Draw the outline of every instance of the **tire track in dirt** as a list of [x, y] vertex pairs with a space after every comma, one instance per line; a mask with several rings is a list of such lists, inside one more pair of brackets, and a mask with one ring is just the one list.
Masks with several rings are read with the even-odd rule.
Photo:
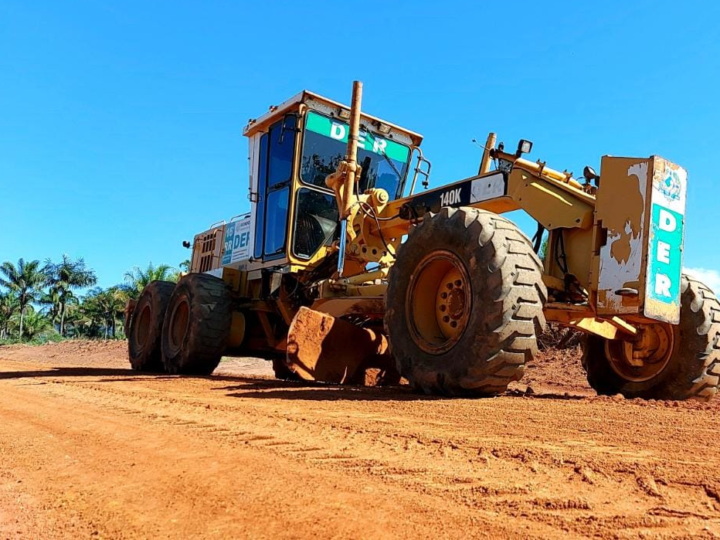
[[[101, 399], [96, 406], [85, 400], [64, 399], [64, 383], [59, 382], [11, 388], [3, 385], [0, 436], [4, 471], [11, 471], [22, 480], [22, 490], [31, 492], [35, 499], [33, 511], [41, 522], [32, 526], [29, 536], [49, 538], [103, 536], [115, 538], [164, 537], [248, 537], [269, 538], [306, 536], [325, 530], [342, 539], [366, 536], [422, 536], [429, 522], [442, 525], [435, 528], [447, 536], [459, 538], [475, 527], [477, 537], [512, 534], [506, 527], [427, 495], [409, 499], [402, 490], [375, 481], [357, 482], [328, 471], [314, 470], [253, 445], [251, 441], [266, 440], [251, 436], [230, 445], [197, 431], [187, 432], [188, 424], [164, 421], [148, 422], [141, 414], [128, 414], [128, 409], [108, 410]], [[13, 502], [0, 499], [4, 508]]]
[[[124, 418], [120, 431], [172, 432], [212, 447], [283, 462], [288, 471], [272, 481], [297, 485], [296, 473], [320, 474], [362, 489], [366, 485], [394, 491], [394, 499], [409, 506], [428, 498], [443, 516], [438, 523], [426, 524], [426, 531], [465, 532], [471, 516], [481, 521], [471, 530], [477, 534], [514, 530], [522, 534], [553, 538], [568, 533], [604, 537], [635, 537], [642, 535], [720, 534], [720, 503], [718, 492], [717, 422], [720, 418], [716, 404], [675, 404], [566, 396], [555, 391], [533, 397], [509, 396], [481, 401], [428, 399], [400, 390], [301, 386], [259, 378], [220, 376], [204, 379], [143, 376], [96, 366], [83, 370], [50, 372], [48, 365], [0, 361], [0, 372], [17, 374], [0, 380], [1, 385], [38, 396], [39, 403], [56, 403]], [[22, 377], [23, 370], [35, 371], [35, 376]], [[452, 508], [452, 522], [444, 516]]]
[[[710, 521], [717, 517], [714, 507], [706, 495], [707, 478], [696, 477], [688, 481], [667, 473], [667, 460], [659, 450], [630, 450], [618, 444], [601, 444], [593, 439], [575, 440], [565, 437], [582, 431], [574, 426], [555, 425], [555, 433], [564, 436], [555, 441], [527, 440], [527, 434], [508, 431], [508, 441], [476, 435], [477, 421], [466, 424], [447, 413], [442, 421], [433, 421], [425, 414], [419, 423], [410, 415], [384, 415], [384, 404], [378, 414], [367, 414], [368, 403], [364, 403], [361, 411], [343, 409], [341, 414], [325, 409], [278, 410], [264, 403], [249, 410], [240, 407], [253, 432], [237, 431], [227, 433], [237, 442], [265, 448], [324, 467], [383, 478], [419, 492], [438, 494], [470, 507], [494, 512], [501, 508], [516, 521], [528, 513], [534, 519], [582, 534], [589, 529], [581, 518], [574, 527], [572, 514], [596, 510], [609, 505], [611, 510], [628, 511], [612, 503], [620, 491], [626, 506], [639, 506], [638, 523], [663, 528], [674, 527], [672, 518], [680, 516]], [[673, 423], [671, 410], [666, 420], [653, 413], [653, 427], [658, 437]], [[631, 430], [640, 419], [629, 420], [624, 417], [614, 420], [613, 432]], [[212, 408], [221, 411], [219, 421], [233, 425], [221, 412], [237, 415], [238, 407], [213, 403]], [[694, 459], [686, 462], [700, 467], [712, 454], [695, 449]], [[590, 408], [589, 416], [603, 417], [593, 399], [573, 405]], [[178, 407], [173, 397], [174, 413], [185, 418], [195, 413]], [[401, 411], [409, 404], [417, 408], [416, 401], [394, 403], [393, 409]], [[617, 513], [595, 516], [617, 525]], [[670, 502], [680, 507], [662, 511], [661, 502]], [[251, 380], [249, 392], [258, 392], [259, 382]], [[465, 402], [466, 407], [477, 410], [478, 401]], [[712, 430], [701, 427], [700, 435], [713, 435]], [[209, 404], [202, 401], [192, 406], [203, 410]], [[525, 437], [519, 449], [513, 436]], [[360, 448], [365, 458], [347, 450]], [[268, 393], [279, 383], [266, 383]], [[424, 467], [408, 467], [408, 463], [424, 463]], [[519, 398], [522, 405], [538, 401]], [[567, 424], [566, 415], [559, 415], [561, 424]], [[452, 437], [447, 437], [447, 425], [453, 428]], [[648, 408], [635, 405], [647, 416]], [[316, 388], [308, 392], [323, 392], [329, 389]], [[502, 421], [494, 433], [504, 431]], [[439, 401], [429, 399], [430, 405], [439, 406]], [[551, 415], [541, 414], [542, 421], [547, 421]], [[342, 451], [338, 454], [331, 454], [337, 447]], [[456, 409], [463, 402], [453, 401]], [[677, 481], [683, 483], [678, 493]], [[633, 526], [632, 516], [626, 524]], [[320, 443], [317, 447], [302, 446]], [[298, 393], [309, 391], [295, 388]], [[170, 422], [178, 423], [174, 415]], [[671, 437], [665, 436], [666, 446]], [[507, 410], [523, 408], [511, 406]]]

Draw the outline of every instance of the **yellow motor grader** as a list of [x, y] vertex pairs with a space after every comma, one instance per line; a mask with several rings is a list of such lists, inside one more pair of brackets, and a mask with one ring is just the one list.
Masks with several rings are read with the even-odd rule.
[[[662, 399], [710, 398], [717, 393], [720, 376], [720, 303], [706, 285], [681, 274], [687, 178], [686, 170], [660, 157], [631, 158], [603, 156], [599, 175], [588, 166], [580, 179], [523, 157], [533, 146], [524, 139], [511, 151], [489, 134], [477, 175], [427, 190], [430, 165], [420, 150], [421, 135], [361, 112], [362, 85], [356, 81], [349, 107], [305, 90], [248, 123], [244, 131], [249, 140], [251, 212], [215, 225], [194, 237], [190, 272], [176, 283], [152, 282], [129, 310], [129, 357], [134, 370], [210, 375], [225, 354], [271, 358], [277, 377], [345, 384], [397, 383], [403, 378], [419, 391], [454, 396], [486, 396], [504, 392], [510, 382], [519, 380], [537, 350], [537, 338], [549, 321], [584, 332], [582, 361], [590, 384], [598, 393]], [[532, 241], [502, 214], [521, 209], [537, 222], [537, 233]], [[426, 189], [416, 192], [418, 178]]]

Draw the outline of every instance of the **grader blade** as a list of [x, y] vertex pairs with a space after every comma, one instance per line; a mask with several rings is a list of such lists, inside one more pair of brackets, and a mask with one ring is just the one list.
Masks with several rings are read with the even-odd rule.
[[291, 323], [288, 334], [286, 363], [288, 368], [303, 380], [342, 384], [359, 384], [369, 386], [384, 384], [396, 384], [400, 381], [392, 358], [387, 352], [387, 341], [384, 335], [374, 331], [308, 308], [302, 307]]

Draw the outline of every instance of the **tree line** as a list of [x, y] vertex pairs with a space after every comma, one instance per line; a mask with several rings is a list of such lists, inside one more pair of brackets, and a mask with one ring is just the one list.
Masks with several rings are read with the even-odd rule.
[[189, 261], [181, 262], [179, 270], [164, 264], [155, 266], [151, 263], [144, 268], [135, 267], [125, 273], [123, 283], [107, 288], [97, 287], [97, 274], [88, 267], [82, 257], [74, 260], [64, 254], [59, 262], [48, 259], [42, 263], [38, 260], [27, 261], [22, 258], [15, 263], [7, 261], [0, 265], [0, 343], [19, 341], [56, 341], [68, 337], [99, 338], [124, 338], [123, 318], [126, 302], [139, 296], [145, 286], [153, 280], [178, 281], [182, 271], [188, 271]]

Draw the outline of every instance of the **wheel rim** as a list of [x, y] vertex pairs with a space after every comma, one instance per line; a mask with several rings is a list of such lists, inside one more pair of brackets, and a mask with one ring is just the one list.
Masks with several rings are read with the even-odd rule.
[[471, 310], [472, 294], [469, 276], [464, 264], [456, 255], [448, 251], [436, 251], [426, 256], [420, 263], [410, 282], [406, 303], [406, 313], [412, 338], [421, 349], [432, 354], [440, 354], [452, 348], [461, 338], [467, 326]]
[[187, 333], [189, 324], [190, 307], [187, 298], [182, 298], [174, 307], [171, 317], [169, 332], [169, 346], [175, 351], [180, 349]]
[[147, 344], [150, 333], [150, 328], [152, 317], [151, 306], [147, 303], [142, 309], [134, 326], [135, 330], [135, 339], [138, 346], [142, 348]]
[[638, 326], [638, 337], [633, 341], [609, 340], [605, 342], [605, 352], [612, 368], [618, 375], [631, 382], [643, 382], [651, 379], [663, 371], [671, 358], [675, 341], [675, 336], [671, 326], [666, 324], [655, 323]]

